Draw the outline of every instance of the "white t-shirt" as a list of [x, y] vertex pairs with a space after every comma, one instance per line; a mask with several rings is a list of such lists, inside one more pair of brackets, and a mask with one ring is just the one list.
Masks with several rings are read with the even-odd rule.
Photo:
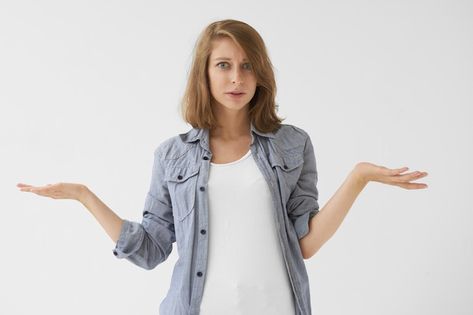
[[209, 212], [209, 224], [207, 237], [209, 238], [209, 253], [207, 271], [200, 311], [200, 315], [231, 314], [260, 315], [268, 314], [275, 315], [295, 314], [295, 307], [292, 289], [279, 241], [276, 226], [274, 207], [268, 185], [254, 160], [250, 150], [239, 160], [223, 164], [210, 163], [210, 170], [208, 182]]

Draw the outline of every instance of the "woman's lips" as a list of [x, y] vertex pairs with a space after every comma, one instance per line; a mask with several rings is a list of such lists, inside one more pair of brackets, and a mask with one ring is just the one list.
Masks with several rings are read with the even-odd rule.
[[241, 92], [237, 93], [231, 92], [229, 93], [225, 93], [228, 95], [233, 98], [237, 98], [241, 97], [246, 93]]

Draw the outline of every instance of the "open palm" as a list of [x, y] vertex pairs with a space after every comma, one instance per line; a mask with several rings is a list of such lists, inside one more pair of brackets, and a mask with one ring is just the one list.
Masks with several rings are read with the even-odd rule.
[[48, 184], [44, 186], [34, 186], [22, 183], [18, 183], [17, 185], [20, 189], [20, 191], [31, 192], [35, 193], [35, 194], [56, 199], [71, 199], [78, 200], [84, 189], [84, 185], [80, 184], [72, 183], [65, 183], [62, 182], [54, 184]]
[[360, 162], [356, 167], [360, 175], [366, 182], [371, 181], [381, 182], [382, 183], [399, 186], [406, 189], [423, 189], [428, 187], [428, 185], [424, 183], [412, 183], [410, 182], [424, 177], [428, 175], [428, 172], [423, 172], [417, 171], [403, 174], [401, 174], [409, 169], [408, 167], [404, 167], [396, 169], [392, 169], [382, 166], [376, 165], [372, 163], [366, 162]]

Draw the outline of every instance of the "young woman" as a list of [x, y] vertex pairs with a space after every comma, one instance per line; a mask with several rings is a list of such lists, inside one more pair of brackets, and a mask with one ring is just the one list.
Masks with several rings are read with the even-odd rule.
[[75, 199], [82, 203], [94, 216], [116, 244], [113, 253], [145, 269], [151, 269], [166, 260], [176, 241], [179, 258], [175, 266], [169, 291], [160, 305], [160, 315], [196, 314], [311, 314], [308, 277], [303, 260], [313, 256], [338, 228], [358, 195], [370, 180], [409, 189], [423, 189], [428, 185], [410, 182], [428, 175], [424, 172], [403, 173], [409, 168], [391, 169], [366, 162], [358, 163], [334, 195], [319, 212], [315, 150], [309, 135], [299, 127], [282, 123], [275, 111], [276, 85], [271, 63], [262, 38], [250, 25], [237, 20], [222, 20], [210, 24], [199, 37], [183, 103], [184, 119], [194, 127], [187, 132], [165, 140], [155, 150], [150, 189], [146, 196], [142, 223], [121, 219], [83, 184], [59, 183], [39, 187], [23, 184], [16, 185], [22, 190], [57, 199]]

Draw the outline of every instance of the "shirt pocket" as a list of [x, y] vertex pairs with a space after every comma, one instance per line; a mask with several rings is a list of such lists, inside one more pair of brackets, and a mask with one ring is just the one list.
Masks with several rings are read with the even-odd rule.
[[180, 221], [184, 220], [195, 208], [195, 198], [197, 182], [199, 171], [199, 165], [191, 167], [174, 167], [170, 169], [167, 175], [168, 186], [172, 204], [174, 218]]
[[279, 155], [275, 156], [271, 159], [271, 165], [280, 183], [284, 183], [288, 191], [287, 192], [286, 197], [289, 197], [290, 193], [294, 190], [301, 173], [303, 165], [303, 156], [302, 151], [300, 152], [293, 150], [289, 151], [286, 151]]

